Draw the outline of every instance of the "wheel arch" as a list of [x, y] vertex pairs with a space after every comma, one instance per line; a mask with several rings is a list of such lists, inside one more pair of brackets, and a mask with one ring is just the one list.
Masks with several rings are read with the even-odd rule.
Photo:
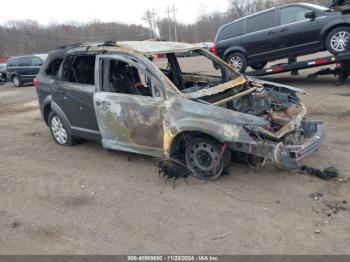
[[237, 52], [241, 53], [247, 57], [247, 53], [246, 49], [240, 46], [233, 46], [229, 48], [224, 52], [224, 56], [223, 56], [225, 61], [227, 61], [227, 58], [233, 53]]
[[69, 132], [73, 131], [71, 129], [71, 124], [68, 118], [61, 108], [53, 101], [51, 101], [50, 108], [51, 106], [51, 111], [49, 112], [53, 112], [57, 114], [58, 115], [65, 126], [65, 127]]
[[323, 30], [322, 32], [321, 30], [321, 38], [323, 43], [323, 47], [326, 48], [326, 40], [330, 32], [337, 28], [338, 27], [343, 27], [341, 26], [349, 27], [350, 29], [350, 23], [345, 22], [341, 22], [343, 23], [335, 24], [331, 25]]
[[42, 104], [41, 110], [42, 114], [42, 116], [46, 124], [48, 125], [48, 117], [49, 115], [52, 110], [51, 105], [52, 100], [52, 96], [50, 95], [48, 96], [47, 96], [44, 100]]
[[212, 139], [219, 143], [223, 143], [224, 142], [213, 133], [209, 131], [209, 132], [200, 131], [192, 130], [184, 130], [180, 132], [170, 141], [169, 156], [172, 157], [178, 155], [182, 150], [182, 143], [185, 142], [186, 136], [189, 137], [205, 137], [209, 139]]

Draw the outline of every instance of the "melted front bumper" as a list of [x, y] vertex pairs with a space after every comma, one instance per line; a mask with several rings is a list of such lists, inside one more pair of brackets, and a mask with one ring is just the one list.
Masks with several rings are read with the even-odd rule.
[[275, 145], [272, 151], [274, 153], [269, 157], [274, 163], [277, 167], [285, 169], [290, 169], [299, 167], [299, 163], [302, 159], [311, 154], [319, 148], [323, 141], [325, 135], [323, 123], [320, 121], [314, 121], [310, 120], [304, 122], [304, 129], [306, 130], [306, 134], [307, 140], [301, 145], [284, 145], [282, 142]]

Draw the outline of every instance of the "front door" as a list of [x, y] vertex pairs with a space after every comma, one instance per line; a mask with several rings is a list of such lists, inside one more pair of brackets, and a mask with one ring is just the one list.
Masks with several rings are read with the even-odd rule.
[[311, 51], [319, 48], [320, 43], [318, 23], [317, 19], [312, 20], [304, 17], [306, 12], [312, 11], [313, 10], [302, 6], [289, 6], [280, 8], [279, 17], [280, 25], [277, 30], [279, 47], [278, 48], [281, 55], [285, 57], [285, 53], [298, 54]]
[[162, 90], [161, 82], [152, 75], [145, 67], [143, 63], [134, 57], [130, 57], [126, 55], [102, 55], [97, 57], [96, 64], [99, 68], [97, 75], [99, 82], [98, 87], [99, 91], [94, 94], [94, 105], [98, 124], [102, 138], [102, 143], [105, 148], [133, 152], [160, 157], [163, 153], [163, 119], [164, 97]]

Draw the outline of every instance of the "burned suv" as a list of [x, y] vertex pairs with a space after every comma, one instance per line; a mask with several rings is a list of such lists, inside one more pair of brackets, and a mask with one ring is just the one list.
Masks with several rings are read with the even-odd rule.
[[[300, 160], [318, 148], [323, 139], [323, 126], [321, 122], [306, 119], [306, 109], [296, 94], [305, 92], [299, 89], [287, 86], [245, 77], [233, 70], [229, 65], [210, 53], [193, 45], [181, 43], [142, 41], [144, 42], [128, 42], [85, 44], [63, 47], [51, 52], [35, 81], [41, 112], [55, 142], [61, 145], [73, 145], [82, 138], [100, 141], [105, 148], [143, 154], [161, 158], [174, 158], [186, 164], [190, 173], [200, 178], [211, 179], [217, 178], [230, 163], [232, 153], [239, 156], [251, 165], [258, 165], [268, 160], [281, 168], [295, 168]], [[189, 51], [197, 55], [189, 57], [180, 57], [176, 55]]]

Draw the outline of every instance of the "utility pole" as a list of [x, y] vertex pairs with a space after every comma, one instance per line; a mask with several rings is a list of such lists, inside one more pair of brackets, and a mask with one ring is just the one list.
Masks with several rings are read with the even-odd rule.
[[172, 41], [171, 32], [171, 26], [170, 13], [171, 11], [168, 5], [166, 12], [167, 12], [168, 23], [169, 37], [169, 41]]
[[175, 38], [175, 42], [176, 42], [178, 41], [177, 34], [176, 18], [176, 14], [177, 10], [176, 11], [175, 6], [173, 3], [173, 9], [171, 11], [173, 12], [174, 26]]
[[154, 10], [154, 8], [151, 13], [152, 28], [153, 38], [156, 38], [156, 14]]

